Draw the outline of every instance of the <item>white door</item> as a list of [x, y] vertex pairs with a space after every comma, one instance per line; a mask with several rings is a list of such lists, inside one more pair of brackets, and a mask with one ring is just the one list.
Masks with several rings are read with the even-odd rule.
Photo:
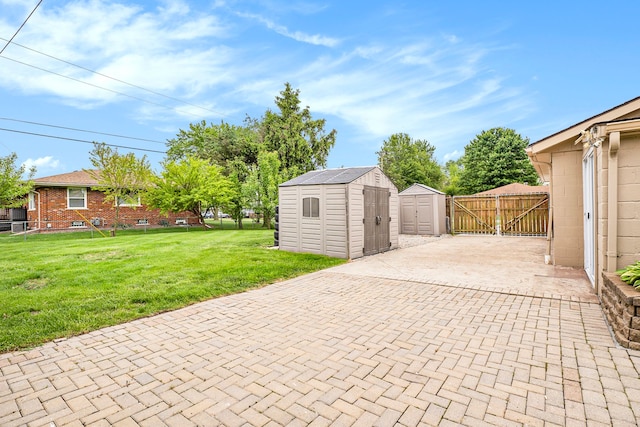
[[595, 248], [594, 203], [595, 199], [594, 194], [594, 151], [592, 148], [587, 154], [583, 160], [583, 188], [584, 244], [584, 268], [593, 286], [595, 282]]

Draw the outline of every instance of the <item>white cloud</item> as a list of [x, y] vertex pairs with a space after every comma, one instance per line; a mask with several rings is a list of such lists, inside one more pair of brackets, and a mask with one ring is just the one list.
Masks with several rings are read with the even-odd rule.
[[[155, 91], [189, 97], [228, 78], [227, 69], [232, 58], [228, 49], [213, 46], [205, 41], [209, 38], [226, 37], [227, 29], [215, 16], [204, 14], [187, 14], [188, 8], [180, 1], [165, 2], [164, 7], [149, 11], [134, 6], [97, 0], [84, 0], [42, 9], [33, 16], [16, 41], [25, 46], [102, 73]], [[67, 99], [68, 103], [89, 108], [123, 98], [115, 94], [52, 74], [57, 73], [109, 89], [121, 91], [121, 84], [73, 66], [12, 44], [5, 52], [4, 56], [32, 65], [28, 67], [2, 58], [0, 69], [0, 85], [14, 89], [18, 88], [28, 94], [50, 94]], [[124, 92], [138, 94], [145, 99], [153, 96], [124, 86]], [[9, 28], [13, 25], [0, 19], [0, 29]]]
[[49, 170], [57, 169], [60, 164], [60, 162], [51, 156], [45, 156], [47, 157], [42, 157], [35, 159], [28, 158], [23, 164], [27, 170], [32, 169], [30, 168], [35, 167], [37, 171], [42, 169]]
[[464, 153], [464, 150], [455, 150], [452, 152], [446, 153], [443, 157], [444, 162], [446, 162], [450, 160], [456, 160], [461, 157]]
[[321, 35], [312, 35], [299, 31], [291, 31], [286, 27], [261, 16], [254, 14], [242, 13], [238, 13], [238, 16], [255, 20], [261, 23], [271, 30], [283, 36], [297, 41], [314, 45], [317, 45], [329, 47], [334, 47], [341, 43], [339, 39]]

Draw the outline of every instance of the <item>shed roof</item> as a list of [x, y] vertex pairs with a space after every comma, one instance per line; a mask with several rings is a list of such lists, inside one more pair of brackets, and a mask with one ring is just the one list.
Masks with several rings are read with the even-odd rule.
[[443, 195], [444, 193], [440, 191], [423, 184], [415, 183], [398, 194], [399, 196], [413, 194], [411, 195], [420, 194], [439, 194]]
[[377, 168], [377, 166], [370, 166], [368, 167], [357, 167], [319, 170], [308, 172], [302, 175], [280, 184], [281, 187], [304, 185], [346, 184], [350, 183], [371, 171]]
[[43, 177], [34, 179], [35, 187], [57, 187], [80, 186], [85, 186], [90, 187], [98, 185], [98, 183], [86, 170], [82, 170], [73, 172]]

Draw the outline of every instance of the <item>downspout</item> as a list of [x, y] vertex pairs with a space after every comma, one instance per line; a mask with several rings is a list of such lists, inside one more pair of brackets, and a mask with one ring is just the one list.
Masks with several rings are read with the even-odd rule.
[[620, 132], [612, 132], [609, 137], [608, 189], [608, 196], [607, 211], [608, 215], [607, 226], [607, 272], [614, 272], [617, 268], [617, 245], [618, 223], [618, 158], [617, 154], [620, 147]]
[[40, 192], [36, 191], [37, 190], [32, 190], [33, 193], [37, 194], [38, 198], [38, 202], [37, 209], [38, 214], [37, 217], [38, 217], [37, 224], [38, 224], [36, 230], [40, 229], [41, 223], [41, 196]]

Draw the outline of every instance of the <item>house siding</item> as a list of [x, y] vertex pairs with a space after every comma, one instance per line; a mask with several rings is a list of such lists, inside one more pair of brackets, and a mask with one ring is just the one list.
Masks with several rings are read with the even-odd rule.
[[582, 151], [563, 151], [552, 154], [553, 163], [551, 196], [554, 209], [554, 251], [553, 255], [554, 264], [575, 267], [584, 267], [584, 240], [582, 216], [583, 207], [582, 200]]
[[640, 259], [640, 210], [639, 206], [640, 200], [640, 137], [638, 134], [622, 138], [618, 155], [618, 227], [617, 268], [622, 268]]

